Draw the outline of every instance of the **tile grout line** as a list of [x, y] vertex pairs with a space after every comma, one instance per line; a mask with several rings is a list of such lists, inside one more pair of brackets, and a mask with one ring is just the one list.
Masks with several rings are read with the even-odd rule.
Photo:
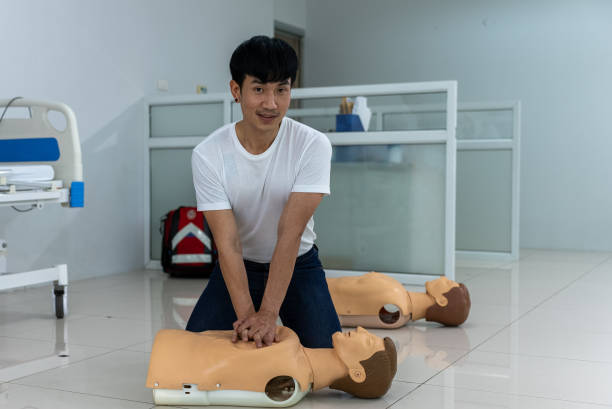
[[407, 394], [406, 396], [412, 392], [420, 388], [420, 386], [424, 385], [432, 379], [446, 370], [457, 362], [465, 357], [489, 340], [500, 333], [525, 316], [562, 291], [600, 266], [612, 259], [612, 255], [609, 255], [608, 257], [572, 281], [549, 296], [515, 319], [511, 321], [506, 325], [501, 327], [501, 328], [490, 336], [482, 341], [462, 355], [460, 356], [444, 368], [428, 378], [412, 391]]
[[141, 403], [149, 406], [152, 402], [139, 401], [137, 400], [120, 398], [109, 396], [89, 393], [83, 392], [73, 391], [62, 389], [42, 386], [36, 385], [30, 385], [17, 383], [10, 381], [12, 382], [4, 382], [7, 384], [12, 384], [25, 387], [32, 388], [47, 390], [57, 391], [82, 395], [87, 396], [92, 396], [96, 397], [116, 400], [132, 402], [137, 403]]
[[389, 405], [385, 407], [385, 409], [389, 409], [390, 408], [397, 403], [405, 398], [420, 387], [421, 385], [418, 384], [418, 383], [402, 381], [398, 381], [398, 382], [414, 384], [417, 384], [417, 386], [411, 390], [404, 394], [394, 401]]
[[[63, 343], [68, 346], [73, 346], [83, 348], [94, 348], [103, 349], [107, 352], [111, 352], [123, 350], [126, 350], [134, 352], [138, 352], [149, 353], [145, 351], [140, 351], [128, 350], [127, 348], [147, 342], [152, 341], [152, 338], [149, 338], [143, 341], [131, 344], [125, 346], [117, 347], [108, 347], [97, 345], [84, 344], [80, 343], [68, 342]], [[6, 338], [16, 340], [24, 340], [41, 342], [52, 343], [56, 344], [58, 343], [48, 339], [34, 338], [14, 336], [9, 336], [1, 335], [0, 338]]]
[[612, 405], [592, 402], [586, 401], [581, 401], [564, 399], [556, 398], [545, 397], [520, 393], [514, 393], [494, 391], [487, 390], [483, 389], [479, 389], [460, 387], [451, 387], [447, 386], [430, 384], [425, 386], [447, 389], [455, 389], [467, 391], [480, 392], [487, 392], [485, 393], [504, 395], [510, 397], [525, 397], [537, 399], [565, 402], [592, 405], [606, 407], [612, 407]]
[[[33, 386], [28, 384], [19, 383], [18, 381], [26, 378], [31, 376], [38, 375], [54, 370], [71, 367], [78, 363], [81, 363], [86, 361], [104, 356], [112, 353], [121, 351], [128, 352], [132, 352], [136, 353], [147, 354], [146, 352], [130, 351], [125, 351], [121, 349], [112, 349], [98, 355], [88, 357], [71, 362], [65, 365], [62, 365], [24, 376], [8, 381], [6, 383], [12, 383], [25, 386]], [[49, 389], [54, 389], [53, 387]]]
[[552, 356], [539, 355], [518, 353], [493, 351], [481, 350], [477, 352], [483, 352], [493, 354], [513, 356], [522, 356], [531, 358], [550, 359], [577, 362], [591, 363], [595, 364], [612, 365], [612, 361], [597, 361], [581, 359]]
[[388, 409], [389, 409], [396, 404], [410, 395], [414, 392], [421, 388], [424, 384], [425, 383], [418, 384], [417, 382], [417, 386], [413, 389], [408, 392], [395, 401], [390, 405], [385, 408]]

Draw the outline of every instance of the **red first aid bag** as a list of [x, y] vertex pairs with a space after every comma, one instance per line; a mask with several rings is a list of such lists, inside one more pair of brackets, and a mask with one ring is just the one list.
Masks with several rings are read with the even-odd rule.
[[180, 207], [167, 213], [161, 220], [162, 248], [161, 264], [164, 271], [172, 276], [189, 277], [209, 277], [217, 261], [217, 252], [212, 235], [202, 212], [197, 212], [196, 207]]

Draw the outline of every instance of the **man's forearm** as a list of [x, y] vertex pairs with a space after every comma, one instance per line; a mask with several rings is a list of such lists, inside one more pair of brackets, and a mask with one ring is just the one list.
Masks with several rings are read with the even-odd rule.
[[288, 232], [279, 234], [271, 262], [268, 279], [265, 290], [260, 310], [268, 311], [278, 315], [288, 287], [291, 280], [301, 240], [301, 234]]
[[223, 249], [219, 252], [219, 260], [221, 269], [226, 286], [230, 295], [235, 312], [238, 319], [243, 318], [254, 311], [253, 303], [249, 293], [248, 281], [242, 256], [240, 249], [236, 249], [230, 246], [230, 247]]

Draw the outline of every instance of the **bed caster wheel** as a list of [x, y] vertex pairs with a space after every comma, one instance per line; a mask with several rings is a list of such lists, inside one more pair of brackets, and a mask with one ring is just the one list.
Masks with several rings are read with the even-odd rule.
[[67, 295], [64, 286], [58, 286], [53, 289], [54, 299], [54, 308], [55, 314], [58, 319], [62, 319], [67, 312]]

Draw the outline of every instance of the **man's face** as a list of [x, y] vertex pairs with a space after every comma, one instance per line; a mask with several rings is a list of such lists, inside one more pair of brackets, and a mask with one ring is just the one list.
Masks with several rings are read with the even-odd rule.
[[232, 94], [240, 100], [243, 116], [243, 120], [253, 127], [263, 132], [277, 130], [289, 107], [291, 96], [291, 89], [290, 78], [284, 81], [264, 83], [256, 77], [246, 75], [241, 88], [236, 83], [232, 81]]

